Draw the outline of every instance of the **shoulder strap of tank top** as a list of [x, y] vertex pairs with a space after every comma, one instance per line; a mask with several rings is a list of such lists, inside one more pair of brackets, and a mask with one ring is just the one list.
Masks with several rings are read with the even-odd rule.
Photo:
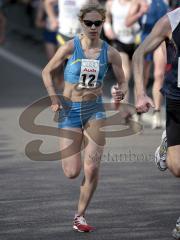
[[109, 44], [105, 41], [103, 41], [102, 46], [102, 48], [100, 56], [101, 57], [103, 58], [104, 62], [108, 63], [108, 54]]
[[77, 34], [74, 38], [74, 48], [79, 56], [79, 57], [83, 58], [84, 57], [82, 48], [79, 36]]

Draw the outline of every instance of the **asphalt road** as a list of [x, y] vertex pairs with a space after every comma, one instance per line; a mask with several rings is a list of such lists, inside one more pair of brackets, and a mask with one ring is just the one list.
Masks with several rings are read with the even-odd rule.
[[[111, 240], [171, 240], [171, 232], [176, 220], [180, 213], [180, 207], [179, 180], [173, 177], [168, 171], [164, 173], [159, 172], [154, 164], [153, 159], [154, 152], [159, 142], [162, 130], [151, 130], [147, 123], [142, 134], [118, 138], [108, 138], [104, 154], [102, 160], [100, 182], [97, 190], [87, 212], [87, 219], [89, 223], [96, 227], [96, 231], [88, 234], [76, 233], [72, 231], [72, 221], [76, 209], [79, 192], [79, 188], [83, 175], [72, 181], [65, 178], [58, 161], [32, 161], [25, 154], [25, 147], [28, 142], [37, 139], [44, 140], [41, 150], [44, 154], [58, 151], [58, 137], [34, 134], [24, 131], [19, 125], [19, 117], [28, 105], [46, 95], [40, 75], [40, 70], [46, 61], [42, 46], [14, 35], [0, 49], [0, 71], [1, 77], [0, 100], [0, 224], [0, 240], [74, 240], [78, 239]], [[56, 126], [51, 111], [47, 109], [36, 118], [36, 123], [46, 125]]]

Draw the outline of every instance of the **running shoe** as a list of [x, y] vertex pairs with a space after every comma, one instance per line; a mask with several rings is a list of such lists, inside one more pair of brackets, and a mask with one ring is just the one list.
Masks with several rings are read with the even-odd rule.
[[180, 240], [180, 217], [177, 219], [176, 226], [173, 230], [172, 235], [175, 239]]
[[161, 123], [161, 119], [160, 112], [159, 110], [155, 110], [152, 117], [152, 129], [158, 129], [162, 127]]
[[94, 228], [92, 226], [88, 225], [84, 217], [85, 216], [81, 216], [75, 215], [75, 217], [73, 223], [73, 230], [80, 232], [90, 232], [94, 230]]
[[165, 171], [167, 168], [166, 160], [167, 154], [167, 141], [166, 132], [165, 129], [162, 135], [161, 142], [161, 143], [159, 147], [157, 149], [155, 153], [155, 162], [157, 166], [160, 169], [158, 170]]

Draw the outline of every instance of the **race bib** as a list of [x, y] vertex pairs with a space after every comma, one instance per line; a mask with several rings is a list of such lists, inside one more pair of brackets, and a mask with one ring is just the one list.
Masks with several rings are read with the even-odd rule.
[[119, 30], [118, 35], [122, 37], [127, 37], [132, 35], [132, 29], [131, 28], [127, 29], [129, 28], [123, 28], [125, 29], [121, 28], [123, 29]]
[[178, 59], [178, 88], [180, 88], [180, 56]]
[[95, 88], [96, 86], [99, 73], [99, 60], [87, 59], [82, 59], [81, 65], [81, 69], [79, 81], [78, 87], [83, 88]]

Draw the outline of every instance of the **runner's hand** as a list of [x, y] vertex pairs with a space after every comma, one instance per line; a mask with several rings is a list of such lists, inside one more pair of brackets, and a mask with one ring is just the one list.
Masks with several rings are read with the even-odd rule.
[[154, 104], [152, 99], [145, 94], [139, 96], [137, 96], [136, 105], [136, 111], [140, 113], [145, 113], [149, 111], [150, 107], [154, 108]]
[[60, 105], [58, 104], [53, 104], [52, 103], [51, 108], [53, 112], [57, 112], [60, 108]]
[[120, 101], [124, 99], [125, 94], [124, 91], [121, 90], [118, 86], [119, 85], [113, 85], [111, 89], [112, 100], [114, 104], [115, 110], [118, 110], [120, 106]]
[[119, 85], [113, 85], [111, 89], [111, 93], [114, 101], [115, 103], [119, 103], [122, 99], [123, 100], [125, 95], [124, 91], [121, 90], [118, 86]]

